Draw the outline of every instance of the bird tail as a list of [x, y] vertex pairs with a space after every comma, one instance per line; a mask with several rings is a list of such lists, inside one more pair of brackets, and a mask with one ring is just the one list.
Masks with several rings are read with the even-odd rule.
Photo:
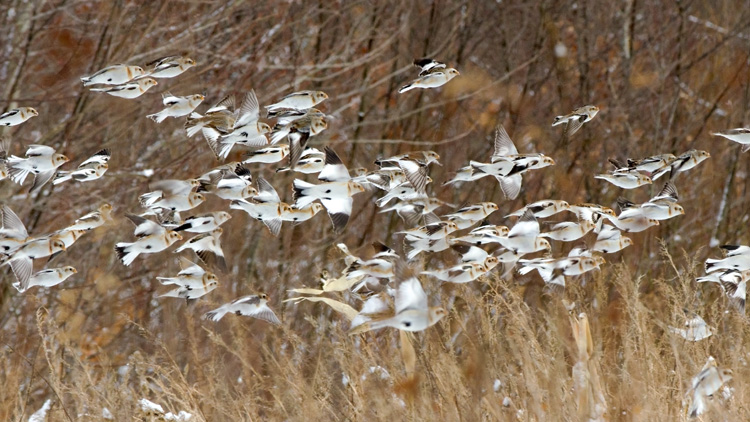
[[282, 128], [278, 130], [275, 130], [271, 135], [271, 140], [270, 144], [273, 145], [284, 139], [288, 134], [289, 136], [289, 129], [287, 128]]
[[191, 113], [186, 122], [185, 126], [188, 137], [192, 137], [193, 136], [204, 127], [205, 123], [197, 120], [204, 116], [194, 112]]
[[144, 208], [149, 208], [160, 199], [162, 198], [162, 191], [155, 191], [140, 195], [139, 197], [139, 202]]
[[398, 92], [401, 93], [403, 93], [415, 88], [413, 85], [414, 84], [409, 84], [400, 88]]
[[156, 277], [157, 280], [163, 285], [173, 285], [178, 284], [178, 278], [170, 277]]
[[163, 110], [159, 112], [154, 114], [148, 115], [145, 117], [152, 119], [154, 122], [159, 123], [163, 122], [168, 116], [167, 115], [166, 110]]
[[299, 179], [295, 179], [293, 182], [293, 198], [298, 208], [302, 208], [312, 203], [316, 198], [310, 195], [308, 190], [316, 185], [303, 181]]
[[718, 263], [723, 260], [717, 259], [710, 259], [710, 258], [706, 260], [705, 265], [705, 269], [706, 273], [714, 271], [711, 269], [719, 264]]
[[226, 313], [227, 312], [221, 309], [217, 309], [205, 313], [202, 318], [202, 319], [215, 321], [219, 321]]
[[54, 180], [53, 181], [53, 185], [56, 185], [72, 179], [72, 175], [68, 172], [63, 171], [59, 171]]
[[130, 266], [135, 259], [139, 255], [139, 251], [129, 251], [128, 248], [134, 244], [130, 243], [126, 243], [118, 243], [115, 247], [115, 249], [117, 256], [125, 266]]

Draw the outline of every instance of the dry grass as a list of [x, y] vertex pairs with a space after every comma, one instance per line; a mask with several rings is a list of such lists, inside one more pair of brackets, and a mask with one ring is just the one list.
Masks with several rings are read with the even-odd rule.
[[[735, 146], [708, 133], [746, 124], [750, 99], [747, 41], [750, 12], [739, 3], [628, 1], [621, 5], [566, 1], [474, 2], [271, 2], [267, 4], [174, 2], [10, 2], [0, 5], [1, 43], [2, 110], [24, 104], [38, 109], [41, 116], [3, 132], [13, 138], [12, 153], [19, 154], [31, 143], [53, 145], [77, 163], [103, 146], [114, 150], [109, 173], [101, 181], [45, 189], [37, 195], [6, 180], [0, 184], [0, 200], [15, 210], [34, 234], [54, 231], [107, 201], [114, 205], [117, 224], [88, 234], [49, 266], [75, 265], [80, 273], [59, 287], [19, 294], [11, 287], [12, 273], [4, 271], [0, 296], [0, 420], [25, 420], [48, 399], [54, 400], [47, 420], [100, 420], [105, 407], [119, 420], [143, 420], [136, 403], [144, 397], [175, 413], [185, 409], [197, 420], [588, 420], [572, 375], [581, 355], [572, 335], [578, 314], [585, 312], [593, 341], [585, 365], [601, 387], [589, 396], [589, 405], [603, 397], [606, 420], [643, 421], [685, 419], [689, 382], [711, 355], [734, 373], [732, 398], [713, 400], [706, 420], [749, 420], [748, 324], [714, 285], [697, 285], [704, 258], [718, 255], [708, 242], [747, 243], [749, 162]], [[442, 156], [443, 167], [431, 167], [434, 195], [458, 205], [493, 200], [501, 206], [490, 221], [510, 224], [501, 217], [529, 202], [547, 197], [612, 206], [621, 191], [592, 178], [607, 168], [606, 157], [640, 157], [695, 148], [709, 151], [713, 158], [675, 179], [687, 214], [632, 238], [636, 245], [608, 258], [603, 271], [571, 281], [563, 294], [548, 292], [536, 276], [503, 281], [494, 276], [457, 287], [422, 280], [432, 301], [450, 309], [449, 316], [425, 332], [403, 338], [390, 328], [359, 336], [347, 336], [348, 322], [321, 303], [283, 304], [289, 288], [315, 285], [321, 269], [336, 274], [344, 267], [333, 245], [343, 241], [357, 254], [367, 255], [369, 242], [379, 240], [397, 246], [403, 225], [395, 215], [378, 214], [371, 194], [359, 195], [347, 232], [336, 237], [325, 215], [295, 227], [285, 225], [279, 238], [272, 238], [261, 224], [238, 212], [225, 226], [223, 241], [230, 269], [214, 293], [193, 303], [154, 298], [163, 291], [154, 278], [176, 272], [177, 262], [169, 252], [138, 259], [131, 268], [120, 265], [112, 247], [132, 234], [124, 212], [139, 212], [137, 199], [153, 180], [194, 177], [217, 165], [203, 139], [185, 137], [181, 121], [170, 119], [158, 126], [143, 116], [160, 110], [160, 96], [152, 92], [131, 102], [82, 90], [78, 77], [115, 62], [141, 63], [184, 50], [200, 64], [174, 80], [163, 80], [154, 91], [183, 95], [206, 92], [205, 108], [228, 93], [255, 89], [263, 106], [294, 89], [321, 89], [332, 97], [322, 107], [333, 119], [314, 145], [331, 145], [351, 167], [368, 166], [378, 155], [432, 148]], [[452, 170], [489, 155], [493, 128], [502, 121], [522, 151], [539, 151], [555, 157], [557, 165], [527, 176], [520, 199], [505, 202], [495, 180], [484, 179], [456, 190], [439, 187]], [[284, 326], [229, 315], [217, 324], [199, 318], [215, 305], [259, 290], [267, 293]], [[441, 89], [397, 95], [396, 90], [416, 73], [409, 63], [418, 56], [433, 56], [458, 68], [462, 75]], [[603, 109], [564, 149], [558, 147], [559, 131], [549, 127], [553, 117], [590, 102]], [[683, 308], [701, 314], [717, 333], [698, 343], [687, 342], [666, 329], [682, 324]], [[264, 175], [290, 202], [292, 175], [258, 165], [252, 175]], [[455, 262], [453, 254], [441, 253], [424, 260], [431, 267]], [[646, 200], [659, 186], [627, 192], [635, 202]], [[225, 204], [211, 198], [197, 212], [221, 209]], [[331, 295], [359, 307], [354, 297]], [[554, 55], [556, 45], [566, 47], [566, 55]], [[155, 168], [152, 179], [138, 173]], [[568, 312], [561, 299], [576, 305]], [[556, 244], [555, 255], [568, 250]]]

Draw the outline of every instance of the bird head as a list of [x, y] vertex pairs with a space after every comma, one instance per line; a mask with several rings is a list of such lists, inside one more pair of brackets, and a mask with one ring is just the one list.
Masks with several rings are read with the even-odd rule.
[[429, 324], [432, 325], [436, 323], [448, 314], [447, 313], [442, 307], [433, 307], [429, 309]]

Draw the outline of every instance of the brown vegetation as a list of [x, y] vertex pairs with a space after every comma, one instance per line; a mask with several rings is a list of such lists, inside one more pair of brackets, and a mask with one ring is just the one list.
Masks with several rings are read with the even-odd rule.
[[[604, 397], [607, 420], [678, 420], [686, 415], [689, 382], [711, 354], [734, 374], [732, 398], [714, 400], [708, 419], [748, 420], [747, 320], [730, 307], [717, 286], [695, 284], [705, 257], [719, 254], [708, 242], [747, 243], [750, 162], [734, 143], [711, 137], [710, 132], [747, 124], [750, 89], [748, 8], [739, 2], [581, 1], [322, 1], [314, 2], [78, 1], [27, 2], [12, 0], [0, 4], [1, 107], [34, 106], [41, 116], [3, 132], [11, 136], [14, 155], [33, 143], [53, 146], [77, 163], [101, 148], [112, 148], [109, 173], [97, 182], [46, 187], [37, 195], [7, 180], [0, 182], [0, 199], [16, 211], [32, 233], [49, 233], [108, 201], [115, 207], [116, 224], [91, 232], [49, 265], [74, 265], [79, 273], [57, 288], [15, 292], [12, 273], [3, 269], [0, 302], [0, 420], [25, 420], [49, 398], [54, 401], [47, 420], [100, 420], [105, 406], [119, 420], [139, 420], [138, 399], [147, 398], [174, 412], [186, 410], [197, 420], [587, 420], [580, 408]], [[641, 157], [696, 148], [711, 152], [712, 158], [675, 179], [686, 214], [633, 237], [635, 245], [608, 259], [601, 272], [570, 282], [562, 297], [575, 305], [572, 315], [535, 275], [503, 281], [493, 275], [467, 285], [442, 285], [431, 279], [422, 280], [431, 300], [451, 310], [446, 318], [425, 332], [402, 337], [392, 328], [350, 337], [346, 320], [321, 303], [282, 304], [290, 287], [316, 287], [320, 270], [337, 274], [343, 267], [334, 243], [343, 242], [364, 256], [375, 239], [397, 247], [403, 225], [395, 214], [379, 214], [370, 193], [358, 195], [346, 233], [335, 235], [325, 214], [297, 226], [285, 225], [277, 239], [262, 224], [237, 211], [225, 226], [222, 240], [230, 269], [213, 293], [195, 302], [154, 298], [163, 290], [154, 277], [177, 271], [177, 257], [169, 252], [139, 258], [126, 268], [114, 256], [113, 245], [133, 235], [124, 212], [141, 212], [137, 200], [153, 180], [194, 177], [219, 164], [202, 138], [186, 138], [182, 119], [169, 119], [159, 125], [144, 117], [161, 109], [160, 92], [207, 95], [202, 110], [228, 94], [255, 89], [263, 106], [296, 89], [318, 89], [330, 94], [322, 110], [332, 116], [327, 129], [311, 143], [332, 146], [350, 167], [370, 166], [376, 157], [423, 149], [438, 151], [443, 167], [431, 167], [432, 194], [457, 205], [492, 200], [501, 207], [489, 220], [509, 224], [501, 217], [531, 201], [548, 198], [613, 205], [622, 191], [592, 176], [607, 169], [607, 157]], [[503, 122], [522, 152], [537, 151], [552, 156], [558, 164], [526, 176], [520, 198], [506, 202], [492, 177], [456, 189], [440, 187], [451, 171], [490, 154], [493, 128]], [[143, 64], [164, 55], [185, 52], [198, 61], [198, 66], [131, 101], [87, 91], [77, 78], [113, 63]], [[267, 293], [283, 327], [231, 314], [216, 324], [199, 318], [215, 305], [259, 291]], [[417, 74], [410, 61], [427, 55], [459, 69], [462, 75], [439, 89], [396, 94], [399, 87]], [[602, 111], [562, 148], [552, 118], [585, 104], [597, 104]], [[717, 334], [695, 344], [669, 333], [666, 326], [682, 324], [683, 308], [700, 313]], [[264, 175], [290, 203], [293, 173], [274, 173], [274, 166], [255, 166], [253, 176]], [[583, 399], [571, 371], [580, 358], [596, 374], [596, 391]], [[593, 345], [584, 353], [573, 340], [579, 312], [586, 312]], [[626, 192], [634, 201], [645, 201], [661, 186]], [[448, 252], [426, 258], [425, 267], [456, 261]], [[198, 211], [218, 210], [226, 204], [212, 197]], [[355, 298], [337, 297], [359, 308]], [[155, 169], [150, 179], [140, 172]]]

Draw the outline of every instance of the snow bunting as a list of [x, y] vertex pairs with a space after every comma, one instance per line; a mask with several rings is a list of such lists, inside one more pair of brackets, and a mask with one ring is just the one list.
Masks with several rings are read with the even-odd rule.
[[268, 295], [262, 294], [245, 296], [223, 305], [216, 309], [208, 312], [203, 317], [203, 319], [209, 319], [213, 321], [219, 321], [222, 317], [228, 313], [233, 313], [239, 315], [249, 316], [270, 322], [275, 325], [279, 325], [282, 323], [268, 305]]
[[211, 265], [215, 264], [222, 272], [227, 272], [227, 267], [226, 262], [220, 242], [220, 237], [224, 230], [219, 227], [210, 232], [201, 233], [188, 240], [173, 252], [178, 253], [186, 249], [192, 249], [204, 264]]
[[632, 245], [632, 240], [621, 235], [621, 231], [615, 227], [608, 225], [603, 225], [597, 236], [594, 246], [590, 249], [604, 253], [614, 253]]
[[585, 123], [590, 121], [597, 115], [599, 108], [593, 105], [588, 105], [576, 109], [571, 113], [566, 115], [556, 116], [552, 125], [553, 126], [565, 124], [563, 131], [563, 139], [567, 139], [575, 134], [581, 127]]
[[170, 78], [175, 77], [183, 73], [183, 72], [196, 65], [196, 63], [192, 58], [181, 56], [167, 56], [155, 60], [146, 64], [147, 70], [144, 75], [156, 78]]
[[112, 87], [96, 88], [91, 88], [91, 91], [99, 92], [103, 92], [113, 96], [128, 99], [133, 99], [139, 97], [152, 87], [158, 84], [156, 80], [149, 78], [144, 78], [122, 85], [117, 85]]
[[241, 163], [262, 163], [269, 164], [276, 163], [280, 161], [289, 154], [290, 150], [289, 145], [277, 146], [269, 147], [246, 153], [245, 158]]
[[186, 121], [185, 126], [188, 137], [192, 137], [204, 127], [210, 127], [222, 133], [226, 133], [230, 131], [236, 120], [237, 114], [235, 108], [235, 99], [233, 95], [228, 95], [216, 104], [207, 110], [204, 115], [194, 112], [189, 115]]
[[174, 243], [182, 239], [182, 236], [178, 233], [168, 230], [157, 223], [139, 216], [128, 214], [125, 215], [137, 226], [133, 234], [139, 238], [134, 242], [130, 243], [124, 242], [117, 243], [115, 249], [118, 257], [124, 265], [129, 266], [135, 259], [138, 255], [148, 253], [156, 253], [165, 250]]
[[719, 369], [713, 356], [709, 356], [708, 360], [701, 370], [691, 381], [690, 391], [692, 394], [692, 402], [688, 411], [689, 417], [694, 418], [704, 413], [707, 409], [707, 400], [720, 390], [724, 384], [732, 379], [733, 372], [728, 369]]
[[455, 77], [461, 75], [455, 68], [442, 68], [432, 67], [429, 73], [424, 74], [398, 90], [399, 93], [403, 93], [413, 89], [419, 88], [423, 89], [436, 88], [444, 85]]
[[471, 262], [457, 265], [443, 270], [429, 271], [422, 271], [421, 274], [432, 276], [442, 281], [453, 283], [467, 283], [476, 279], [493, 269], [499, 262], [498, 258], [494, 256], [488, 256], [481, 262]]
[[145, 74], [141, 67], [122, 64], [109, 66], [104, 68], [91, 75], [80, 78], [84, 85], [85, 86], [98, 84], [107, 85], [119, 85], [124, 84]]
[[687, 319], [683, 325], [684, 328], [672, 327], [670, 325], [669, 330], [674, 333], [678, 334], [686, 340], [696, 342], [709, 337], [713, 334], [712, 328], [708, 326], [703, 318], [696, 314], [695, 313], [692, 317]]
[[270, 117], [277, 111], [286, 109], [301, 110], [310, 109], [328, 98], [327, 94], [321, 91], [300, 91], [289, 94], [282, 98], [282, 100], [274, 104], [265, 107]]
[[577, 240], [584, 236], [596, 227], [596, 223], [586, 220], [581, 220], [577, 222], [563, 222], [555, 224], [547, 231], [543, 233], [540, 233], [540, 236], [560, 241], [568, 242]]
[[686, 171], [692, 169], [706, 159], [710, 158], [710, 154], [708, 152], [699, 150], [691, 150], [677, 157], [675, 161], [671, 165], [671, 170], [670, 179], [673, 179], [677, 173]]
[[336, 232], [340, 232], [347, 224], [352, 211], [353, 201], [353, 196], [358, 193], [366, 191], [361, 184], [352, 181], [348, 170], [339, 157], [331, 148], [325, 147], [326, 156], [324, 169], [320, 173], [318, 177], [323, 183], [316, 185], [297, 179], [293, 181], [294, 196], [295, 204], [298, 208], [303, 208], [317, 199], [321, 201], [328, 213]]
[[26, 152], [26, 157], [22, 158], [12, 155], [7, 160], [10, 177], [15, 183], [22, 184], [29, 174], [35, 174], [35, 179], [31, 189], [33, 191], [38, 190], [49, 181], [53, 177], [59, 166], [69, 161], [65, 155], [59, 154], [51, 147], [40, 145], [30, 145]]
[[23, 107], [21, 108], [12, 109], [0, 115], [0, 126], [15, 126], [20, 124], [33, 117], [38, 116], [38, 112], [34, 108], [28, 107]]
[[71, 276], [77, 273], [76, 269], [70, 266], [43, 270], [38, 272], [31, 276], [25, 286], [23, 288], [20, 281], [12, 284], [18, 291], [22, 293], [32, 287], [38, 286], [45, 287], [52, 287], [61, 283]]
[[552, 200], [548, 199], [535, 202], [527, 205], [520, 209], [509, 214], [504, 218], [513, 217], [519, 217], [523, 215], [527, 209], [531, 209], [536, 218], [546, 218], [566, 210], [570, 210], [570, 206], [566, 201], [558, 200]]
[[230, 200], [244, 199], [257, 194], [257, 190], [251, 185], [252, 177], [250, 171], [239, 163], [231, 163], [213, 170], [199, 177], [200, 185], [197, 192], [209, 192], [223, 199]]
[[75, 220], [74, 224], [66, 227], [66, 230], [92, 230], [103, 225], [112, 220], [111, 218], [112, 206], [107, 203], [100, 205], [97, 210], [87, 214]]
[[232, 217], [229, 213], [222, 211], [218, 211], [192, 216], [184, 220], [182, 224], [174, 229], [175, 232], [186, 231], [196, 233], [203, 233], [210, 232], [216, 229]]
[[238, 209], [243, 210], [249, 214], [252, 218], [259, 220], [265, 224], [274, 237], [279, 235], [283, 220], [281, 217], [292, 210], [288, 204], [282, 202], [273, 186], [263, 178], [259, 177], [257, 181], [258, 185], [258, 194], [252, 198], [253, 202], [242, 200], [234, 200], [230, 205], [230, 209]]
[[391, 327], [406, 331], [421, 331], [435, 324], [446, 315], [446, 311], [440, 307], [428, 307], [428, 298], [419, 281], [416, 277], [411, 277], [399, 283], [395, 296], [395, 315], [391, 317], [382, 319], [377, 318], [358, 326], [350, 331], [350, 334], [356, 334], [385, 327]]
[[70, 180], [75, 180], [81, 182], [91, 181], [101, 178], [108, 169], [108, 162], [111, 156], [111, 153], [109, 149], [101, 149], [93, 155], [85, 160], [78, 166], [77, 170], [69, 172], [61, 171], [57, 174], [53, 182], [54, 185]]
[[206, 272], [202, 267], [181, 256], [179, 260], [181, 271], [174, 277], [155, 277], [162, 285], [175, 285], [190, 290], [199, 290], [210, 291], [212, 287], [218, 285], [218, 279], [216, 275], [210, 272]]
[[731, 129], [725, 132], [716, 132], [711, 134], [714, 136], [720, 136], [742, 145], [741, 153], [747, 152], [750, 148], [750, 129], [746, 128], [737, 128], [735, 129]]
[[299, 223], [310, 219], [325, 208], [322, 204], [318, 203], [313, 203], [309, 206], [302, 208], [298, 208], [292, 205], [289, 209], [285, 209], [280, 217], [282, 221], [290, 221], [295, 223]]
[[161, 111], [154, 114], [148, 115], [145, 117], [152, 119], [154, 122], [159, 123], [163, 122], [168, 117], [179, 117], [186, 116], [193, 112], [204, 100], [204, 96], [200, 94], [196, 94], [188, 96], [178, 97], [167, 92], [162, 94], [163, 104], [166, 108]]
[[605, 174], [599, 174], [594, 176], [595, 179], [600, 179], [605, 180], [623, 189], [633, 189], [646, 184], [651, 184], [652, 182], [651, 178], [634, 171], [632, 172], [617, 172]]

